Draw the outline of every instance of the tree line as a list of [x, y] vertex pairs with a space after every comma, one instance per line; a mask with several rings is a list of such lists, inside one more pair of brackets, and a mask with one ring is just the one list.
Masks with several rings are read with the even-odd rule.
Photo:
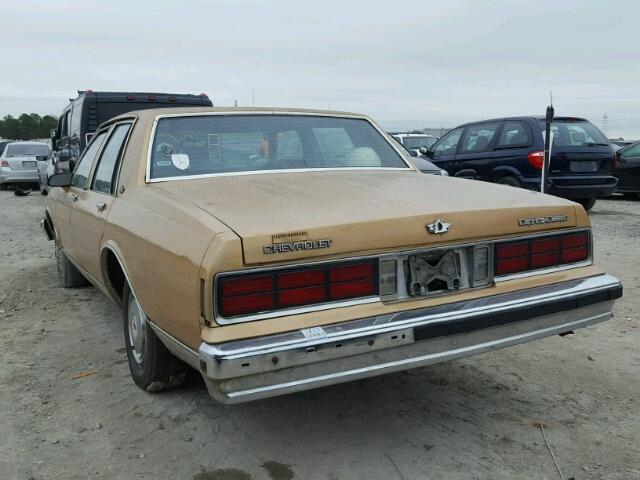
[[49, 138], [51, 129], [56, 128], [58, 119], [54, 116], [48, 115], [41, 116], [34, 113], [28, 114], [24, 113], [17, 117], [11, 115], [7, 115], [0, 120], [0, 138], [16, 140], [24, 140]]

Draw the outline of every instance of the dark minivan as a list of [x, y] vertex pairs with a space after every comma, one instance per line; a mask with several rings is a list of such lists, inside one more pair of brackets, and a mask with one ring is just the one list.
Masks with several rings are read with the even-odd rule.
[[188, 94], [124, 92], [100, 92], [89, 90], [79, 91], [77, 99], [70, 99], [70, 103], [63, 111], [59, 119], [57, 128], [52, 133], [53, 155], [57, 163], [56, 171], [72, 168], [74, 162], [81, 154], [99, 125], [116, 116], [130, 111], [157, 108], [189, 106], [199, 105], [209, 107], [213, 106], [211, 101], [206, 94], [196, 95]]
[[[436, 165], [447, 171], [452, 176], [476, 179], [539, 191], [544, 154], [544, 137], [545, 121], [543, 117], [528, 116], [496, 119], [464, 124], [452, 130], [438, 140], [426, 153]], [[550, 185], [548, 193], [581, 203], [587, 211], [593, 206], [597, 197], [614, 193], [618, 180], [611, 175], [614, 155], [614, 150], [603, 133], [586, 119], [571, 117], [556, 117], [552, 125], [553, 141], [549, 172]]]

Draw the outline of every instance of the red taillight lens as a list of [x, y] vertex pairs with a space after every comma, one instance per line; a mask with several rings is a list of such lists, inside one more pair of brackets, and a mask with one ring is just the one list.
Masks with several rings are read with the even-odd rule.
[[224, 317], [244, 315], [280, 309], [374, 295], [378, 293], [378, 276], [377, 261], [373, 260], [355, 262], [323, 265], [307, 269], [289, 269], [251, 275], [238, 275], [223, 277], [219, 280], [217, 293], [218, 311]]
[[535, 151], [529, 153], [527, 158], [529, 162], [534, 168], [538, 169], [542, 169], [544, 162], [544, 152], [542, 151]]
[[243, 314], [253, 313], [274, 308], [274, 302], [273, 293], [269, 293], [253, 295], [244, 295], [233, 297], [222, 297], [222, 310], [225, 316], [231, 316]]
[[590, 254], [589, 236], [587, 232], [548, 236], [509, 243], [502, 243], [495, 246], [495, 275], [504, 275], [517, 273], [587, 260]]
[[615, 170], [617, 167], [618, 162], [618, 158], [619, 156], [617, 152], [615, 152], [612, 159], [612, 170]]
[[222, 296], [228, 296], [243, 295], [264, 292], [272, 291], [274, 280], [272, 275], [263, 275], [259, 276], [249, 276], [241, 278], [225, 280], [222, 284]]
[[1, 160], [0, 163], [0, 167], [3, 167], [10, 168], [10, 165], [7, 160]]

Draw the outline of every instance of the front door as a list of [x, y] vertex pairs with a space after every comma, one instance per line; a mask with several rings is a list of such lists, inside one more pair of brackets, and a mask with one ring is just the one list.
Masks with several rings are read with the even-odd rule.
[[618, 155], [617, 166], [614, 174], [619, 178], [618, 190], [622, 191], [632, 191], [636, 192], [640, 191], [640, 143], [636, 143], [620, 151]]
[[67, 214], [69, 226], [66, 230], [67, 234], [62, 240], [62, 246], [69, 257], [82, 268], [87, 268], [82, 264], [77, 244], [77, 238], [81, 233], [88, 226], [81, 223], [75, 223], [77, 217], [76, 213], [78, 202], [86, 200], [89, 183], [90, 174], [96, 159], [106, 136], [107, 131], [103, 131], [93, 139], [93, 141], [85, 151], [75, 168], [70, 187], [65, 190], [64, 197], [60, 199], [60, 205], [69, 206], [69, 211]]
[[455, 176], [474, 179], [491, 180], [493, 148], [495, 136], [501, 122], [487, 122], [485, 123], [471, 125], [467, 127], [457, 154], [454, 163]]
[[[119, 123], [112, 127], [108, 138], [100, 153], [89, 182], [89, 188], [77, 192], [78, 197], [70, 217], [70, 224], [74, 227], [73, 254], [78, 263], [91, 275], [97, 280], [102, 281], [100, 253], [101, 242], [106, 218], [108, 214], [115, 195], [115, 182], [123, 146], [132, 123]], [[100, 131], [99, 136], [104, 133]]]

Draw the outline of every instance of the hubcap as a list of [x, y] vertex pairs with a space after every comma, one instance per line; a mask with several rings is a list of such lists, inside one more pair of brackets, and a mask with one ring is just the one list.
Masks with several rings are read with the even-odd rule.
[[145, 345], [146, 333], [146, 317], [143, 312], [137, 299], [132, 295], [129, 300], [128, 317], [128, 328], [132, 354], [136, 362], [140, 364], [143, 362], [143, 354]]

